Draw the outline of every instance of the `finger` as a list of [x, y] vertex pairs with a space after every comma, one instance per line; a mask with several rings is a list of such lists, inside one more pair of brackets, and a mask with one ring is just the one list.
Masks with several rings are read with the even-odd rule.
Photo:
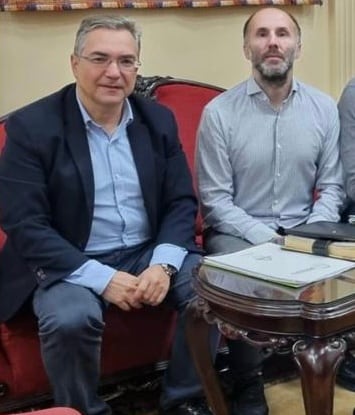
[[149, 299], [151, 305], [157, 305], [161, 303], [165, 298], [167, 294], [169, 288], [169, 284], [160, 284]]
[[115, 304], [116, 306], [124, 311], [130, 311], [131, 309], [130, 305], [127, 302], [123, 301], [117, 301]]
[[135, 291], [134, 295], [134, 299], [137, 301], [145, 301], [147, 296], [147, 292], [149, 291], [150, 285], [151, 285], [149, 280], [145, 278], [142, 278], [140, 281], [138, 286]]
[[124, 298], [125, 303], [126, 303], [132, 308], [138, 309], [142, 307], [142, 302], [141, 300], [136, 298], [136, 293], [135, 291], [133, 292], [126, 292], [126, 294]]
[[137, 300], [132, 296], [133, 297], [128, 300], [129, 305], [133, 308], [138, 309], [142, 308], [142, 306], [143, 306], [141, 301]]
[[162, 284], [162, 282], [157, 281], [155, 282], [151, 282], [146, 291], [145, 292], [143, 297], [145, 302], [150, 304], [154, 304], [164, 289], [164, 284]]
[[154, 286], [154, 284], [150, 284], [145, 292], [144, 291], [143, 298], [144, 302], [150, 303], [154, 302], [154, 299], [157, 298], [157, 297], [160, 292], [159, 287]]

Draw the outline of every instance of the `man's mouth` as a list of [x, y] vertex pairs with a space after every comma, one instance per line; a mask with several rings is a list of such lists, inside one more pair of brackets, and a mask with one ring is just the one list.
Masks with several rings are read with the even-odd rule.
[[282, 60], [283, 58], [283, 56], [278, 54], [268, 54], [264, 56], [264, 59], [275, 59]]
[[121, 86], [117, 85], [101, 85], [101, 87], [109, 89], [114, 89], [118, 90], [122, 88]]

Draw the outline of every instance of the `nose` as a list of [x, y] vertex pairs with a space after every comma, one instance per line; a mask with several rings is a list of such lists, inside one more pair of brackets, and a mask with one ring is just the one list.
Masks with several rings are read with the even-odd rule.
[[279, 40], [277, 34], [274, 32], [270, 32], [269, 35], [269, 47], [278, 47], [279, 45]]
[[106, 74], [111, 77], [119, 77], [121, 73], [119, 65], [119, 62], [115, 60], [112, 60], [109, 64], [106, 69]]

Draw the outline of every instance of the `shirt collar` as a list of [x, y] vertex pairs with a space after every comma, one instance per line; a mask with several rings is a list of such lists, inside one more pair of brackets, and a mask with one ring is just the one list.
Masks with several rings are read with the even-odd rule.
[[[268, 99], [265, 93], [260, 87], [255, 80], [254, 77], [250, 77], [247, 82], [247, 95], [252, 96], [252, 95], [261, 94], [266, 98], [264, 99]], [[289, 97], [294, 93], [298, 91], [299, 87], [299, 84], [297, 80], [293, 78], [292, 81], [292, 85]]]
[[[134, 117], [131, 105], [128, 99], [126, 98], [125, 98], [123, 106], [123, 110], [121, 122], [118, 124], [126, 125], [126, 126], [133, 122]], [[84, 123], [87, 128], [91, 125], [93, 124], [100, 127], [90, 116], [86, 110], [79, 97], [76, 89], [76, 99], [79, 106], [80, 111], [83, 118]]]

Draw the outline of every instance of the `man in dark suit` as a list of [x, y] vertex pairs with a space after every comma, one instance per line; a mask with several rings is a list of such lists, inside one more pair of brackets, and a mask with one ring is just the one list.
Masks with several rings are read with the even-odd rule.
[[158, 104], [132, 94], [139, 65], [140, 34], [132, 21], [118, 17], [92, 17], [83, 20], [77, 33], [71, 65], [77, 82], [12, 114], [6, 125], [7, 141], [0, 163], [0, 199], [1, 225], [9, 238], [1, 255], [0, 284], [0, 320], [5, 321], [15, 314], [27, 300], [31, 299], [38, 321], [43, 361], [52, 386], [56, 405], [71, 406], [88, 415], [109, 414], [111, 409], [97, 396], [100, 361], [100, 349], [106, 307], [110, 303], [126, 311], [167, 301], [179, 311], [179, 320], [171, 362], [164, 381], [160, 410], [162, 414], [201, 415], [210, 413], [201, 397], [202, 389], [197, 379], [184, 337], [184, 309], [194, 295], [191, 286], [191, 272], [201, 258], [194, 242], [194, 224], [197, 206], [187, 163], [178, 138], [176, 122], [171, 112]]

